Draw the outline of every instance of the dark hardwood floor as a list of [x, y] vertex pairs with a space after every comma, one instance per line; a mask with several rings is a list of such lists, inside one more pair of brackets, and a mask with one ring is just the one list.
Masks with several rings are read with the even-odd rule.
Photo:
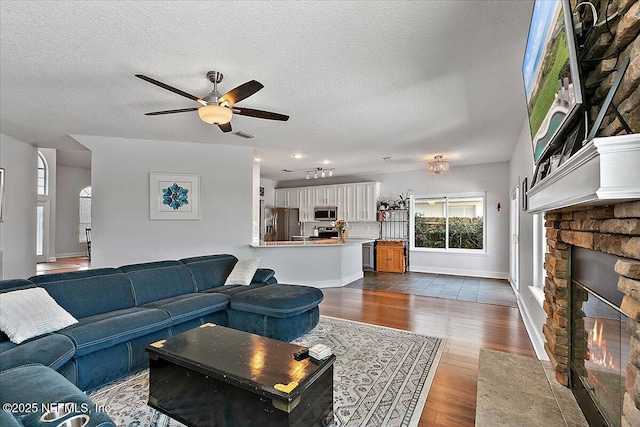
[[321, 305], [321, 314], [411, 331], [422, 334], [447, 338], [445, 351], [437, 370], [420, 422], [419, 426], [474, 426], [479, 358], [480, 349], [485, 348], [532, 357], [536, 357], [517, 308], [497, 305], [421, 296], [366, 289], [330, 288], [324, 290], [325, 298]]
[[38, 263], [36, 267], [36, 275], [59, 273], [82, 270], [87, 270], [90, 266], [90, 259], [86, 256], [82, 256], [80, 257], [75, 257], [61, 258], [55, 262], [45, 263]]
[[[476, 398], [480, 348], [484, 348], [531, 357], [536, 357], [517, 307], [456, 300], [371, 289], [344, 287], [323, 289], [325, 297], [320, 307], [322, 315], [330, 316], [401, 329], [427, 335], [447, 338], [447, 343], [423, 411], [419, 426], [475, 426]], [[43, 274], [77, 270], [89, 268], [91, 262], [85, 257], [63, 259], [59, 262], [39, 266], [37, 274]], [[402, 281], [415, 282], [417, 273], [407, 274], [393, 274], [394, 286], [402, 286]], [[367, 276], [359, 286], [367, 288]], [[380, 286], [380, 276], [374, 285]]]

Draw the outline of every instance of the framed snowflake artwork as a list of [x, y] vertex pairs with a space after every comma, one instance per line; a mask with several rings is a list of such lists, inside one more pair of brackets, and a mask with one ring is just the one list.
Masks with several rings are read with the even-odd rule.
[[184, 174], [150, 173], [150, 220], [200, 220], [200, 175]]

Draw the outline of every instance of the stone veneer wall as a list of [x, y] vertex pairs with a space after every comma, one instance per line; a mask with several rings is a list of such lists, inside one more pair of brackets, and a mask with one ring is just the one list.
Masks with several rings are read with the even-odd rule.
[[[615, 70], [625, 57], [629, 57], [631, 61], [613, 101], [629, 126], [636, 134], [640, 132], [640, 0], [591, 0], [598, 10], [598, 23], [603, 22], [606, 16], [612, 16], [617, 12], [618, 16], [609, 22], [609, 32], [606, 24], [592, 31], [584, 44], [587, 48], [584, 57], [582, 73], [585, 89], [585, 96], [591, 107], [589, 112], [591, 123], [595, 119], [606, 96], [617, 74]], [[611, 109], [602, 124], [599, 136], [611, 136], [627, 133]], [[579, 10], [583, 19], [587, 20], [586, 28], [590, 27], [593, 18], [590, 7], [581, 6]], [[574, 11], [576, 4], [583, 0], [570, 0], [571, 6]]]
[[[548, 251], [545, 256], [544, 267], [547, 273], [544, 289], [545, 296], [544, 307], [547, 317], [543, 330], [546, 341], [545, 349], [555, 370], [557, 381], [568, 386], [569, 367], [569, 335], [570, 321], [571, 247], [575, 246], [612, 254], [621, 257], [616, 264], [615, 269], [619, 276], [618, 289], [625, 294], [620, 308], [629, 319], [628, 327], [631, 334], [631, 358], [626, 370], [627, 379], [623, 410], [624, 414], [623, 426], [640, 426], [640, 201], [568, 212], [550, 212], [545, 214], [545, 222]], [[585, 348], [577, 348], [573, 351], [578, 354], [584, 354]], [[584, 332], [584, 325], [573, 325], [580, 332]]]

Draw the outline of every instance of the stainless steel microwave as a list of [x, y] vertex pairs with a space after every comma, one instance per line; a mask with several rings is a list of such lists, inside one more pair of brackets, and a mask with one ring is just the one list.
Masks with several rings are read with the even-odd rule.
[[337, 220], [337, 207], [333, 206], [324, 206], [320, 207], [314, 207], [314, 219], [317, 221], [333, 221]]

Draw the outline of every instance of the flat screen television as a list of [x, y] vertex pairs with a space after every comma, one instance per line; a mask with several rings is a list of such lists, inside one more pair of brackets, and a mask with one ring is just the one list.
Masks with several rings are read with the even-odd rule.
[[569, 0], [535, 0], [525, 54], [522, 68], [535, 163], [539, 163], [542, 157], [546, 158], [549, 151], [563, 144], [559, 139], [579, 114], [583, 100], [578, 59]]

